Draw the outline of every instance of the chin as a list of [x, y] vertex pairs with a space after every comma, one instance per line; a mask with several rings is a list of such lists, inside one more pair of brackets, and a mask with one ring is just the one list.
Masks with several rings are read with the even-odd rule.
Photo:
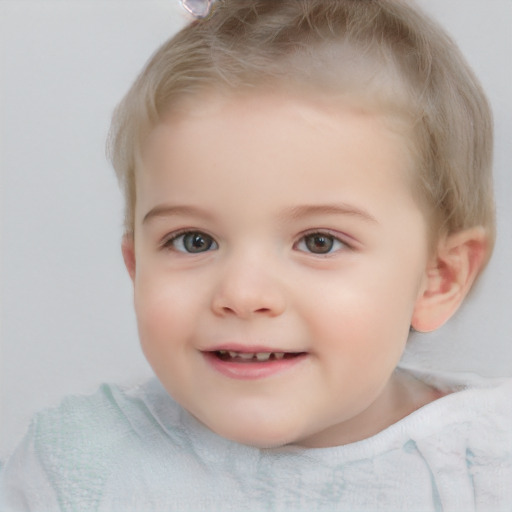
[[228, 428], [211, 429], [218, 434], [225, 438], [238, 443], [262, 449], [275, 448], [281, 447], [296, 442], [299, 436], [286, 429], [276, 427], [272, 428], [271, 426], [259, 427], [252, 424], [249, 429], [244, 426], [240, 426], [234, 431], [231, 424]]

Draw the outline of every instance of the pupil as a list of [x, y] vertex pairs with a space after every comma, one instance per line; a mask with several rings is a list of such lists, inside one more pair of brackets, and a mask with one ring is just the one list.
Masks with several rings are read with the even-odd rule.
[[185, 236], [184, 241], [184, 245], [188, 252], [195, 253], [206, 251], [211, 247], [212, 241], [203, 235], [199, 233], [190, 233]]
[[316, 235], [311, 235], [306, 238], [306, 245], [311, 252], [316, 253], [322, 254], [327, 253], [332, 249], [333, 245], [333, 238], [323, 235], [318, 234]]

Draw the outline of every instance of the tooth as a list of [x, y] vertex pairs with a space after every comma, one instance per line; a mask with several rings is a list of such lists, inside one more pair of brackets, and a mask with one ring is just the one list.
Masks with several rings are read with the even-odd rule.
[[218, 351], [219, 355], [225, 356], [227, 353], [227, 351], [225, 350], [220, 350]]
[[274, 353], [274, 356], [276, 360], [280, 360], [284, 358], [284, 353]]
[[234, 358], [237, 357], [238, 353], [233, 351], [229, 351], [229, 354], [230, 358]]
[[238, 353], [238, 357], [239, 357], [244, 360], [249, 360], [253, 358], [254, 354], [252, 353]]
[[257, 353], [256, 356], [257, 360], [260, 361], [268, 361], [268, 360], [270, 357], [271, 353]]

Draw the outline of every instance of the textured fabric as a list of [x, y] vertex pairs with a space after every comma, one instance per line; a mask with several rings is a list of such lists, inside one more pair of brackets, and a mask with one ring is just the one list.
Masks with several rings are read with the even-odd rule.
[[335, 448], [305, 449], [293, 446], [269, 450], [262, 450], [233, 443], [217, 436], [198, 422], [172, 400], [155, 379], [127, 393], [114, 386], [103, 385], [94, 396], [66, 398], [57, 409], [45, 411], [36, 416], [24, 441], [7, 462], [2, 474], [3, 511], [139, 512], [164, 511], [402, 511], [512, 511], [512, 381], [457, 391], [426, 406], [367, 440]]

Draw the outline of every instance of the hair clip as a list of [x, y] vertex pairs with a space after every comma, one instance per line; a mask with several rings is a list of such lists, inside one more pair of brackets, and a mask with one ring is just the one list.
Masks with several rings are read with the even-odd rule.
[[184, 9], [188, 12], [193, 16], [200, 19], [206, 17], [209, 13], [212, 5], [215, 0], [179, 0]]

